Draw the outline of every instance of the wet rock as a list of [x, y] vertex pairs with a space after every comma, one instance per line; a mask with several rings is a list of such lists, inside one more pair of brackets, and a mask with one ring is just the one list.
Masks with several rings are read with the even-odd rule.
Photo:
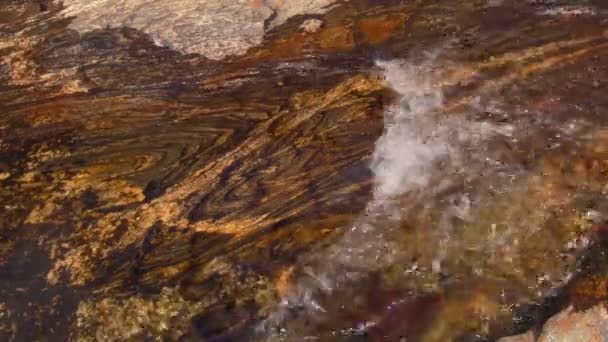
[[404, 26], [409, 16], [405, 15], [402, 13], [393, 13], [389, 14], [383, 15], [377, 17], [365, 18], [361, 20], [357, 23], [357, 31], [360, 33], [362, 41], [369, 44], [376, 44], [384, 42], [390, 39], [398, 30]]
[[464, 33], [460, 39], [460, 43], [461, 47], [466, 48], [470, 48], [476, 45], [477, 39], [476, 34], [478, 33], [475, 31], [468, 31]]
[[[494, 16], [484, 17], [466, 2], [427, 2], [346, 1], [326, 16], [316, 15], [338, 1], [252, 0], [167, 1], [127, 0], [65, 0], [66, 13], [76, 16], [66, 21], [50, 1], [49, 10], [40, 15], [35, 1], [27, 1], [34, 16], [0, 27], [0, 72], [3, 115], [0, 120], [1, 157], [11, 175], [0, 187], [0, 208], [11, 208], [2, 234], [11, 240], [40, 246], [40, 253], [52, 260], [47, 269], [4, 277], [29, 284], [31, 277], [86, 290], [79, 305], [61, 315], [78, 319], [69, 333], [84, 340], [177, 339], [182, 333], [202, 337], [223, 337], [271, 313], [278, 298], [287, 297], [300, 261], [313, 254], [327, 270], [349, 280], [352, 273], [318, 250], [335, 243], [336, 237], [349, 227], [370, 200], [371, 174], [366, 165], [382, 128], [382, 117], [393, 96], [378, 79], [352, 76], [370, 74], [374, 59], [406, 58], [421, 51], [445, 43], [444, 31], [453, 37], [470, 35], [471, 48], [437, 61], [438, 82], [454, 89], [443, 99], [453, 119], [471, 96], [503, 98], [518, 104], [515, 110], [505, 103], [505, 119], [480, 119], [484, 125], [444, 121], [455, 133], [489, 135], [486, 121], [520, 125], [463, 153], [464, 172], [443, 163], [437, 187], [399, 198], [411, 217], [385, 234], [356, 235], [332, 250], [374, 270], [397, 250], [398, 262], [382, 272], [382, 287], [370, 280], [372, 296], [360, 309], [345, 285], [332, 282], [334, 312], [360, 312], [354, 319], [377, 324], [367, 330], [373, 338], [425, 336], [443, 342], [465, 331], [483, 332], [487, 322], [524, 299], [532, 301], [542, 294], [538, 281], [550, 284], [569, 274], [573, 261], [560, 259], [563, 247], [580, 248], [574, 229], [585, 232], [586, 224], [575, 224], [581, 213], [593, 208], [585, 205], [571, 212], [571, 197], [586, 199], [589, 192], [607, 183], [600, 172], [604, 156], [575, 164], [582, 166], [568, 172], [574, 158], [552, 148], [578, 138], [550, 140], [552, 150], [545, 151], [545, 130], [561, 128], [557, 113], [568, 112], [569, 118], [581, 98], [564, 96], [558, 101], [540, 102], [538, 120], [526, 125], [527, 112], [537, 101], [523, 93], [519, 98], [510, 95], [532, 83], [549, 100], [564, 94], [564, 78], [588, 64], [585, 55], [605, 56], [605, 47], [591, 21], [570, 34], [571, 25], [553, 26], [556, 18], [528, 18], [512, 25], [497, 25]], [[217, 59], [257, 45], [268, 29], [272, 30], [263, 44], [245, 56], [220, 63], [156, 46], [152, 43]], [[590, 108], [605, 109], [601, 91], [588, 92], [590, 80], [606, 78], [596, 71], [592, 77], [579, 80]], [[349, 321], [333, 314], [330, 322], [313, 322], [306, 332], [348, 328]], [[322, 19], [320, 27], [296, 30], [302, 19], [275, 26], [302, 12]], [[23, 322], [14, 319], [19, 330], [31, 332], [34, 341], [50, 331], [33, 319]], [[483, 148], [484, 177], [476, 175], [468, 157]], [[555, 159], [552, 154], [565, 156], [545, 169], [538, 165], [540, 155]], [[520, 11], [508, 0], [498, 12], [508, 18]], [[478, 33], [460, 32], [481, 19], [484, 23]], [[19, 223], [44, 226], [44, 232], [18, 228]], [[12, 316], [49, 311], [24, 307]], [[472, 196], [463, 203], [450, 201], [465, 191]], [[16, 17], [0, 5], [0, 19]], [[527, 142], [527, 133], [542, 142], [542, 146]], [[433, 115], [427, 120], [433, 131], [437, 126]], [[85, 31], [101, 28], [81, 35], [65, 25]], [[493, 187], [508, 177], [507, 188]], [[398, 158], [407, 150], [400, 141]], [[330, 281], [319, 271], [322, 286]], [[494, 168], [506, 177], [496, 180]], [[212, 266], [219, 256], [228, 260]], [[472, 289], [473, 276], [481, 286]], [[343, 246], [363, 251], [353, 254]], [[6, 297], [15, 298], [12, 287]]]
[[374, 341], [382, 341], [387, 339], [396, 341], [402, 338], [420, 338], [432, 322], [432, 317], [437, 314], [440, 308], [441, 300], [441, 296], [437, 294], [430, 294], [418, 297], [413, 297], [409, 298], [397, 292], [383, 291], [376, 291], [368, 296], [367, 309], [362, 314], [368, 315], [364, 319], [360, 319], [360, 322], [366, 322], [370, 325], [366, 330], [366, 334]]
[[596, 275], [594, 276], [590, 276], [574, 282], [569, 288], [568, 294], [574, 307], [578, 309], [586, 309], [595, 305], [600, 302], [608, 300], [608, 277]]
[[87, 189], [81, 194], [81, 198], [83, 205], [85, 209], [89, 209], [93, 208], [98, 204], [99, 200], [98, 195], [91, 189]]
[[77, 311], [77, 324], [79, 328], [79, 341], [117, 341], [137, 337], [146, 332], [152, 332], [158, 334], [167, 333], [170, 327], [173, 335], [178, 337], [188, 331], [189, 319], [201, 311], [204, 306], [199, 302], [191, 302], [183, 298], [175, 288], [164, 288], [159, 295], [148, 298], [144, 296], [134, 296], [126, 298], [107, 298], [97, 301], [84, 301], [79, 304]]

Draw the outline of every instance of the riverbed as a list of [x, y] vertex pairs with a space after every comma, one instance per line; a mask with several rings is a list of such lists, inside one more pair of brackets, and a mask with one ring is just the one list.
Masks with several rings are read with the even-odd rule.
[[115, 1], [0, 0], [0, 280], [0, 333], [9, 340], [73, 341], [490, 341], [540, 328], [550, 317], [572, 305], [577, 311], [605, 304], [608, 195], [608, 9], [604, 1], [415, 0]]

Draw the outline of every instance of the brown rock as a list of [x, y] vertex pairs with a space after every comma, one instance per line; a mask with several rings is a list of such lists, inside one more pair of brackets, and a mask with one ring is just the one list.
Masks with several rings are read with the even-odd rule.
[[597, 304], [597, 303], [608, 299], [608, 278], [600, 276], [590, 276], [592, 277], [587, 277], [573, 284], [569, 289], [568, 293], [574, 307], [578, 309], [585, 309]]
[[364, 42], [371, 44], [378, 44], [386, 41], [394, 35], [395, 31], [404, 26], [407, 19], [406, 15], [402, 13], [396, 13], [398, 14], [383, 15], [383, 16], [367, 18], [360, 20], [357, 27], [362, 36]]

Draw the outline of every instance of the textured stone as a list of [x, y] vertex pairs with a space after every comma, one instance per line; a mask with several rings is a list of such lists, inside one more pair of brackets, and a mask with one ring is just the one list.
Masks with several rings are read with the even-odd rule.
[[[586, 16], [538, 17], [529, 5], [507, 0], [497, 10], [478, 5], [487, 1], [340, 1], [340, 7], [325, 13], [335, 1], [65, 1], [66, 8], [51, 0], [43, 13], [37, 1], [10, 0], [0, 11], [0, 145], [0, 179], [0, 276], [0, 333], [11, 340], [96, 340], [210, 338], [239, 333], [241, 327], [256, 327], [277, 312], [292, 320], [295, 307], [274, 310], [284, 297], [317, 310], [310, 321], [296, 318], [278, 331], [306, 336], [343, 331], [371, 322], [370, 334], [447, 341], [467, 333], [484, 335], [492, 321], [511, 321], [511, 307], [537, 299], [568, 276], [576, 265], [574, 257], [588, 245], [589, 210], [607, 211], [595, 205], [607, 183], [604, 162], [608, 136], [593, 137], [603, 125], [607, 106], [603, 92], [589, 92], [589, 79], [607, 80], [605, 28]], [[432, 177], [421, 186], [395, 192], [403, 221], [378, 220], [373, 227], [355, 226], [363, 234], [344, 234], [371, 211], [364, 211], [379, 180], [368, 168], [385, 116], [386, 128], [398, 125], [420, 142], [449, 144], [457, 152], [422, 169]], [[386, 75], [409, 81], [414, 90], [432, 79], [432, 88], [443, 93], [438, 112], [392, 123], [386, 108], [405, 95], [403, 110], [425, 104], [424, 95], [385, 87]], [[465, 52], [450, 45], [464, 32], [474, 32], [475, 45]], [[399, 72], [415, 65], [418, 58], [432, 60], [416, 79]], [[318, 31], [304, 34], [299, 25], [311, 17], [324, 21]], [[396, 140], [397, 158], [422, 147]], [[387, 59], [395, 67], [378, 78], [377, 58]], [[336, 290], [329, 296], [315, 296], [315, 286]], [[586, 294], [602, 283], [594, 281], [582, 292], [592, 301], [598, 296]], [[495, 126], [512, 127], [497, 135], [487, 135]], [[385, 300], [379, 301], [365, 293], [380, 293]], [[354, 324], [343, 314], [356, 312]]]
[[335, 0], [185, 0], [158, 1], [150, 0], [64, 0], [65, 9], [64, 15], [74, 17], [70, 27], [81, 32], [110, 27], [130, 27], [139, 29], [150, 35], [156, 44], [169, 47], [187, 53], [197, 53], [216, 60], [222, 59], [227, 56], [243, 54], [250, 48], [261, 43], [266, 29], [274, 27], [299, 14], [323, 13]]
[[599, 305], [584, 311], [575, 311], [573, 307], [569, 307], [548, 320], [542, 329], [540, 334], [537, 339], [532, 331], [520, 335], [502, 338], [498, 342], [600, 342], [604, 342], [608, 340], [608, 312], [605, 306]]
[[570, 307], [550, 319], [545, 325], [541, 334], [538, 339], [538, 342], [605, 342], [608, 337], [608, 312], [604, 306], [597, 306], [588, 310], [580, 312], [576, 312], [572, 307]]

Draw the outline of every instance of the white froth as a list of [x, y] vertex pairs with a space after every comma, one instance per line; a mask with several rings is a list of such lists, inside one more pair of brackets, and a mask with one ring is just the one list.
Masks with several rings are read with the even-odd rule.
[[444, 113], [443, 92], [436, 75], [437, 67], [432, 60], [421, 64], [413, 64], [401, 61], [377, 62], [378, 66], [382, 67], [389, 86], [401, 96], [401, 102], [389, 107], [385, 113], [384, 121], [385, 129], [383, 135], [377, 140], [370, 167], [376, 177], [373, 201], [370, 205], [370, 210], [377, 208], [387, 209], [394, 199], [409, 192], [424, 191], [432, 193], [434, 188], [445, 187], [450, 175], [441, 178], [444, 183], [430, 184], [436, 176], [447, 169], [456, 170], [470, 168], [463, 159], [464, 150], [467, 158], [483, 159], [479, 144], [498, 134], [509, 135], [512, 127], [506, 125], [501, 127], [485, 122], [467, 120], [462, 113]]
[[[478, 169], [486, 163], [483, 142], [497, 135], [510, 135], [512, 127], [508, 125], [499, 126], [486, 122], [472, 121], [466, 118], [468, 113], [445, 113], [443, 90], [438, 75], [441, 68], [436, 65], [433, 55], [429, 55], [427, 61], [418, 64], [400, 60], [376, 62], [382, 68], [387, 84], [400, 96], [400, 101], [387, 109], [384, 118], [384, 132], [376, 142], [370, 166], [375, 178], [373, 196], [364, 215], [358, 218], [344, 235], [325, 251], [316, 253], [312, 260], [319, 260], [310, 276], [295, 285], [293, 290], [262, 327], [281, 325], [289, 308], [297, 307], [315, 316], [324, 311], [317, 307], [316, 297], [320, 292], [325, 296], [339, 293], [339, 289], [369, 272], [373, 272], [395, 264], [408, 264], [407, 253], [399, 236], [399, 226], [391, 223], [399, 220], [409, 210], [399, 199], [408, 194], [408, 201], [424, 202], [443, 189], [463, 180], [453, 175], [456, 171], [478, 176]], [[427, 265], [414, 264], [413, 273], [441, 272], [443, 262], [451, 236], [450, 219], [454, 217], [463, 220], [468, 220], [472, 210], [471, 199], [467, 193], [457, 193], [452, 195], [450, 203], [435, 227], [428, 227], [430, 233], [435, 232], [437, 239], [435, 246], [428, 246], [433, 261]]]
[[593, 16], [597, 14], [597, 10], [595, 8], [587, 6], [561, 6], [559, 7], [554, 7], [542, 10], [537, 12], [538, 15], [549, 16]]
[[385, 131], [376, 143], [371, 168], [376, 177], [375, 201], [384, 201], [406, 192], [424, 187], [430, 179], [431, 169], [434, 161], [447, 153], [448, 149], [442, 136], [438, 136], [441, 127], [432, 127], [432, 113], [441, 108], [443, 97], [441, 91], [433, 86], [427, 76], [424, 67], [410, 65], [398, 62], [378, 62], [379, 66], [383, 67], [388, 85], [403, 97], [400, 104], [392, 106], [385, 112]]

